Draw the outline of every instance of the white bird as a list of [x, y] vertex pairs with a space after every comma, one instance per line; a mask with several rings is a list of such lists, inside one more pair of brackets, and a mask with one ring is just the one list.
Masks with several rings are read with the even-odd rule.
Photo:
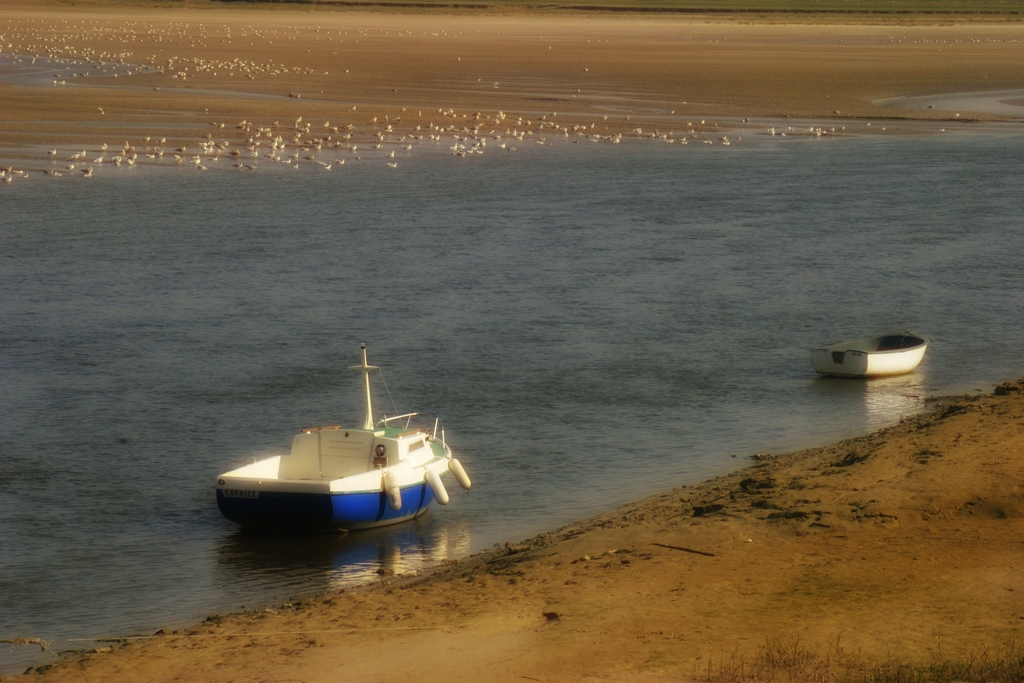
[[81, 173], [82, 172], [84, 177], [88, 178], [92, 177], [93, 171], [93, 167], [89, 167], [85, 169], [81, 169]]
[[397, 162], [390, 162], [386, 165], [391, 168], [397, 168], [398, 165]]

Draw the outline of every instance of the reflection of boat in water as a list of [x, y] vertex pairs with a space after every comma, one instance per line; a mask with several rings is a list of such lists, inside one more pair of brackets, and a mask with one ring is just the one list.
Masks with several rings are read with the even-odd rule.
[[[925, 408], [926, 397], [929, 393], [927, 375], [919, 368], [916, 372], [894, 376], [873, 378], [868, 381], [851, 381], [846, 378], [817, 377], [808, 381], [807, 388], [813, 395], [814, 404], [818, 407], [825, 406], [842, 407], [841, 424], [847, 425], [850, 431], [861, 433], [871, 432], [896, 423], [904, 417], [922, 412]], [[810, 420], [820, 420], [821, 414], [818, 409], [808, 414]]]
[[405, 524], [366, 530], [357, 534], [338, 535], [334, 534], [302, 535], [252, 533], [240, 528], [224, 534], [217, 542], [214, 576], [225, 595], [236, 596], [245, 605], [252, 601], [275, 600], [284, 595], [304, 594], [361, 584], [387, 575], [411, 573], [453, 558], [467, 556], [471, 550], [470, 526], [467, 519], [458, 515], [431, 516], [423, 515]]
[[368, 529], [355, 533], [259, 533], [238, 527], [225, 531], [216, 541], [211, 577], [225, 601], [216, 609], [235, 609], [244, 606], [366, 584], [394, 574], [410, 574], [451, 559], [468, 555], [471, 550], [470, 522], [460, 514], [447, 515], [422, 515], [405, 523]]
[[447, 445], [438, 420], [431, 426], [413, 426], [414, 413], [373, 422], [369, 373], [380, 368], [367, 364], [365, 345], [362, 345], [362, 365], [352, 367], [363, 373], [366, 407], [365, 423], [359, 428], [326, 427], [306, 429], [294, 437], [290, 453], [263, 459], [219, 475], [215, 486], [219, 509], [225, 517], [245, 527], [277, 530], [320, 531], [363, 529], [406, 521], [422, 514], [434, 499], [445, 505], [449, 498], [440, 476], [451, 470], [462, 488], [470, 488], [470, 479]]
[[870, 377], [896, 375], [911, 372], [920, 364], [929, 343], [923, 336], [910, 333], [895, 333], [861, 339], [810, 350], [810, 361], [815, 371], [822, 375], [842, 377]]

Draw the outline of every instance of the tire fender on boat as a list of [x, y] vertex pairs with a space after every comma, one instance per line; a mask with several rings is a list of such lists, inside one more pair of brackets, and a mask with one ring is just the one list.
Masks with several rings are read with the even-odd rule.
[[384, 471], [382, 481], [382, 487], [385, 491], [390, 509], [396, 511], [402, 507], [402, 499], [400, 489], [393, 474], [388, 471]]
[[449, 501], [449, 497], [445, 488], [438, 474], [432, 470], [426, 468], [424, 476], [432, 491], [436, 500], [442, 505], [447, 505]]
[[450, 470], [453, 474], [461, 487], [466, 490], [470, 489], [472, 484], [470, 479], [464, 468], [458, 460], [454, 457], [449, 459], [448, 465]]

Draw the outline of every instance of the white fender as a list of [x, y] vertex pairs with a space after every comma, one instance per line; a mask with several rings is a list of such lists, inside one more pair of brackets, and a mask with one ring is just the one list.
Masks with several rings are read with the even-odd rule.
[[438, 474], [432, 470], [426, 468], [425, 473], [425, 479], [431, 488], [435, 498], [441, 505], [447, 505], [449, 501], [449, 497], [443, 484]]
[[454, 458], [450, 458], [448, 462], [449, 469], [454, 475], [459, 484], [463, 489], [468, 490], [471, 488], [471, 482], [464, 468], [458, 460]]
[[382, 486], [386, 493], [389, 507], [391, 510], [398, 511], [402, 506], [402, 499], [400, 490], [393, 474], [388, 471], [384, 471], [382, 481]]

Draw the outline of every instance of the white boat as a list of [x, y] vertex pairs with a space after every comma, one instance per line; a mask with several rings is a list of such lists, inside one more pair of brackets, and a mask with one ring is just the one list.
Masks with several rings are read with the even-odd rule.
[[365, 423], [352, 429], [335, 426], [304, 429], [294, 437], [289, 453], [266, 458], [219, 475], [215, 485], [218, 508], [227, 519], [249, 528], [313, 532], [362, 529], [403, 522], [423, 514], [433, 499], [444, 505], [450, 500], [440, 476], [450, 471], [463, 488], [470, 489], [470, 479], [445, 442], [444, 432], [436, 418], [432, 425], [414, 426], [415, 412], [374, 421], [371, 402], [370, 373], [380, 367], [368, 365], [364, 343], [361, 365], [351, 367], [363, 373], [366, 409]]
[[871, 377], [904, 374], [912, 371], [920, 364], [928, 345], [928, 340], [920, 335], [907, 332], [900, 332], [861, 339], [810, 350], [810, 361], [815, 371], [822, 375], [841, 377]]

